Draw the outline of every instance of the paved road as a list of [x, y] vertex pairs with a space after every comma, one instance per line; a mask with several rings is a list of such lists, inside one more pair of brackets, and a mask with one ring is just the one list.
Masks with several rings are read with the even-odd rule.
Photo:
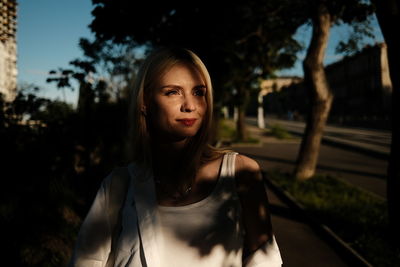
[[[334, 127], [330, 126], [324, 135], [329, 135], [333, 132], [342, 132], [347, 134], [342, 137], [336, 137], [336, 141], [321, 145], [317, 168], [317, 172], [332, 174], [352, 184], [369, 191], [386, 199], [386, 182], [387, 160], [381, 155], [388, 154], [390, 137], [390, 133], [383, 131], [379, 131]], [[301, 141], [300, 137], [293, 140], [277, 140], [269, 136], [263, 131], [254, 126], [249, 125], [249, 130], [252, 135], [261, 139], [262, 145], [250, 147], [250, 146], [240, 148], [240, 152], [244, 153], [252, 157], [259, 162], [262, 168], [266, 170], [277, 169], [288, 172], [293, 171], [294, 166], [298, 153]], [[274, 120], [269, 120], [271, 124], [279, 122], [285, 128], [289, 125], [296, 124], [299, 130], [304, 124]], [[371, 149], [367, 142], [368, 139], [375, 140], [375, 143], [370, 145], [375, 147]], [[351, 145], [343, 149], [342, 143], [349, 144], [351, 141]], [[362, 148], [358, 150], [355, 146]], [[372, 154], [367, 152], [372, 150]]]
[[[324, 130], [323, 140], [344, 145], [354, 148], [360, 148], [367, 152], [371, 152], [377, 154], [381, 154], [383, 157], [389, 155], [391, 139], [391, 131], [370, 129], [355, 128], [327, 125]], [[273, 125], [278, 124], [282, 126], [290, 132], [302, 135], [305, 127], [305, 122], [282, 120], [271, 117], [265, 119], [267, 128]], [[256, 118], [247, 118], [247, 122], [252, 125], [256, 126]]]

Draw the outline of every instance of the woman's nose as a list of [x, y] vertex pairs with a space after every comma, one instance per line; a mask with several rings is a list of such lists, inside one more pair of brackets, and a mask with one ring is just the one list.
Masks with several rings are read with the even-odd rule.
[[195, 101], [192, 96], [185, 96], [181, 107], [181, 111], [184, 112], [192, 112], [196, 110], [196, 106]]

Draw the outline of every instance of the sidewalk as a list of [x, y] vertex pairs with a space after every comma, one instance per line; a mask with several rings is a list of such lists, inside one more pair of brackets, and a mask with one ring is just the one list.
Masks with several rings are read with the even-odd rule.
[[294, 211], [285, 204], [270, 190], [267, 191], [272, 215], [272, 222], [273, 228], [283, 261], [283, 267], [339, 267], [350, 266], [341, 255], [329, 246], [325, 240], [321, 239], [316, 233], [304, 220], [301, 215]]
[[[330, 127], [323, 138], [331, 138], [328, 142], [324, 142], [321, 146], [319, 161], [317, 172], [323, 172], [332, 173], [337, 177], [341, 178], [359, 187], [374, 193], [382, 198], [386, 197], [386, 183], [385, 179], [387, 164], [384, 158], [388, 156], [390, 133], [370, 130]], [[276, 195], [270, 187], [268, 191], [271, 208], [273, 225], [278, 244], [280, 248], [285, 267], [320, 266], [368, 266], [368, 263], [364, 264], [362, 262], [355, 263], [351, 260], [357, 259], [357, 255], [350, 250], [340, 241], [335, 241], [328, 237], [326, 233], [321, 233], [321, 229], [313, 225], [292, 206], [280, 195]], [[262, 143], [253, 145], [245, 144], [234, 144], [233, 149], [254, 159], [258, 162], [263, 170], [279, 169], [286, 172], [292, 172], [300, 145], [301, 137], [284, 140], [279, 140], [265, 134], [266, 131], [254, 126], [256, 121], [249, 119], [250, 124], [248, 128], [250, 135], [259, 139]], [[279, 122], [285, 129], [300, 135], [304, 129], [305, 124], [268, 119], [267, 127]]]

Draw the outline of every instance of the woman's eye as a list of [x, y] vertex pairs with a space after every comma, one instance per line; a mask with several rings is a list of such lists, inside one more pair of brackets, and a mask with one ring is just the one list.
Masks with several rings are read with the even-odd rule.
[[174, 95], [178, 94], [178, 91], [176, 90], [169, 90], [171, 91], [167, 91], [165, 94], [165, 95], [170, 96], [170, 95]]
[[205, 90], [203, 89], [197, 89], [194, 91], [194, 95], [197, 96], [205, 96]]

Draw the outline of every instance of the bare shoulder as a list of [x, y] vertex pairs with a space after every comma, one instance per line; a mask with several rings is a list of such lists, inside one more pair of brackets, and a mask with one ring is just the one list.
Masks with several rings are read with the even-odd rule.
[[262, 180], [261, 170], [259, 164], [253, 159], [249, 157], [242, 155], [238, 154], [236, 158], [236, 162], [235, 173], [237, 183], [239, 186], [239, 190], [245, 190], [247, 191], [250, 187], [255, 186], [255, 185], [260, 183]]
[[253, 159], [244, 155], [238, 154], [236, 158], [236, 171], [241, 172], [241, 171], [254, 172], [258, 172], [260, 171], [260, 167], [258, 163]]
[[211, 180], [209, 179], [214, 180], [218, 179], [218, 176], [219, 168], [221, 164], [223, 156], [222, 155], [206, 162], [201, 165], [198, 171], [198, 176], [202, 178], [202, 179]]

